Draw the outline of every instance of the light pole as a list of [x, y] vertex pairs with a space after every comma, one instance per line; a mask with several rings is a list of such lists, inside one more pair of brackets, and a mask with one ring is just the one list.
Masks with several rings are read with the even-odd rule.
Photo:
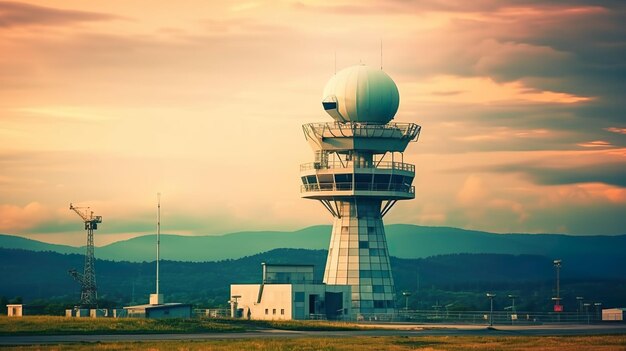
[[589, 325], [590, 324], [589, 307], [592, 304], [588, 303], [584, 303], [583, 305], [585, 308], [586, 313], [587, 317], [587, 321]]
[[584, 297], [578, 296], [577, 295], [576, 299], [578, 302], [578, 312], [581, 313], [582, 313], [582, 310]]
[[596, 309], [596, 316], [597, 320], [601, 320], [601, 313], [600, 306], [603, 304], [599, 302], [595, 302], [594, 305]]
[[493, 299], [496, 295], [497, 294], [490, 293], [486, 293], [486, 295], [489, 299], [490, 301], [490, 310], [489, 325], [492, 326], [493, 326]]
[[563, 309], [560, 303], [561, 300], [560, 295], [560, 270], [562, 263], [562, 259], [558, 259], [553, 261], [553, 264], [556, 270], [556, 297], [551, 299], [555, 301], [554, 310], [554, 312], [561, 312], [564, 310]]
[[579, 321], [580, 321], [582, 313], [583, 313], [583, 303], [584, 297], [578, 296], [577, 295], [576, 299], [578, 302], [578, 317]]
[[405, 298], [405, 311], [408, 311], [408, 299], [411, 295], [412, 294], [408, 291], [403, 291], [402, 294]]
[[511, 309], [512, 313], [516, 313], [515, 304], [515, 300], [518, 296], [510, 294], [508, 296], [512, 301]]

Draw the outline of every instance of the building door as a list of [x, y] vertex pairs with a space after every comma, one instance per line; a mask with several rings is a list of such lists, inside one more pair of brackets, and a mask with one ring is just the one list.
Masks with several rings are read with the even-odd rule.
[[341, 292], [336, 293], [330, 292], [325, 292], [325, 308], [326, 318], [330, 320], [339, 319], [343, 314], [343, 293]]
[[319, 304], [319, 297], [320, 296], [311, 294], [310, 296], [309, 294], [309, 314], [312, 315], [316, 315], [320, 313], [320, 312], [317, 307]]

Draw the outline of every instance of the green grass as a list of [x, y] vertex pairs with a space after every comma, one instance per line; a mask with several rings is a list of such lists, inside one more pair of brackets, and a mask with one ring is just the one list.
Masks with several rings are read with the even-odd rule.
[[336, 331], [357, 330], [364, 329], [356, 323], [334, 321], [300, 320], [265, 320], [225, 319], [219, 320], [212, 319], [215, 321], [222, 321], [231, 325], [243, 326], [247, 328], [266, 328], [286, 330], [324, 331]]
[[175, 333], [235, 332], [264, 328], [288, 330], [310, 330], [319, 331], [342, 330], [355, 330], [360, 329], [358, 325], [353, 323], [322, 321], [250, 321], [246, 320], [195, 318], [189, 319], [154, 319], [122, 318], [118, 319], [110, 318], [72, 318], [48, 316], [26, 316], [19, 318], [11, 318], [4, 316], [0, 318], [0, 335], [57, 335], [80, 334], [127, 334], [136, 333], [140, 334]]
[[48, 316], [27, 316], [19, 318], [11, 318], [3, 316], [0, 320], [0, 335], [57, 335], [80, 334], [117, 334], [148, 333], [152, 334], [161, 333], [189, 333], [212, 332], [236, 332], [246, 330], [243, 326], [205, 319], [149, 319], [127, 318], [122, 319], [104, 318], [72, 318]]
[[484, 337], [461, 336], [455, 337], [436, 336], [420, 337], [363, 337], [317, 338], [270, 339], [241, 339], [194, 341], [132, 342], [93, 343], [85, 344], [41, 345], [9, 348], [16, 350], [135, 350], [184, 351], [205, 350], [236, 351], [242, 350], [277, 351], [346, 351], [350, 350], [369, 351], [379, 350], [400, 351], [416, 350], [431, 351], [463, 351], [467, 350], [506, 351], [559, 351], [563, 350], [574, 351], [611, 351], [626, 350], [626, 335], [612, 335], [610, 336], [586, 336], [542, 337], [504, 336]]

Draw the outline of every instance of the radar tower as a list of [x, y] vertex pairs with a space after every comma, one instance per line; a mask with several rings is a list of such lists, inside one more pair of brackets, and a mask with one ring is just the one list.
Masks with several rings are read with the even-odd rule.
[[315, 154], [315, 162], [300, 165], [301, 197], [310, 199], [319, 200], [334, 218], [332, 233], [324, 275], [324, 283], [335, 285], [351, 285], [352, 313], [362, 314], [394, 313], [396, 296], [382, 218], [398, 201], [415, 198], [415, 188], [411, 185], [415, 174], [415, 166], [404, 162], [403, 153], [409, 143], [418, 139], [421, 127], [414, 123], [402, 123], [392, 122], [399, 105], [399, 95], [397, 87], [393, 81], [385, 72], [362, 65], [357, 65], [338, 72], [329, 80], [323, 92], [322, 103], [324, 110], [333, 118], [335, 122], [312, 123], [303, 125], [304, 134]]

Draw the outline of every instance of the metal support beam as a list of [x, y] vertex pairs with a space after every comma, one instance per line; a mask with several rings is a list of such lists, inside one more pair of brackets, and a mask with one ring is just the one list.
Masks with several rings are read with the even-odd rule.
[[384, 217], [395, 204], [398, 201], [396, 200], [388, 200], [383, 207], [383, 208], [381, 211], [381, 217]]

